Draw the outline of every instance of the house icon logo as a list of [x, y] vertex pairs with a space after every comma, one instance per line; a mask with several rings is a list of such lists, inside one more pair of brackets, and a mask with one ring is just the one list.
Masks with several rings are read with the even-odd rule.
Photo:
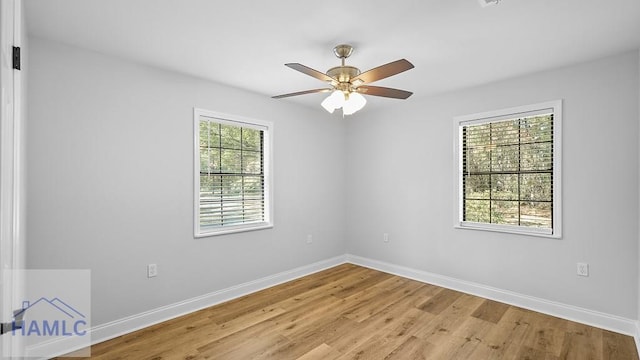
[[33, 302], [27, 301], [23, 301], [22, 309], [15, 312], [12, 331], [14, 335], [45, 337], [58, 336], [70, 337], [71, 336], [83, 336], [87, 333], [86, 329], [87, 325], [86, 316], [76, 309], [60, 299], [56, 297], [52, 299], [42, 297]]

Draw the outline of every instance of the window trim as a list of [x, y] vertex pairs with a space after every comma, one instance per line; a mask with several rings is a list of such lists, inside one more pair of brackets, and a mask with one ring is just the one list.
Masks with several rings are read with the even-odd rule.
[[[562, 99], [540, 103], [454, 117], [453, 131], [454, 163], [454, 204], [454, 229], [467, 229], [499, 232], [561, 239], [562, 235], [562, 173], [561, 169], [562, 159]], [[463, 201], [462, 144], [462, 126], [509, 119], [522, 114], [528, 115], [549, 110], [553, 111], [553, 171], [552, 202], [553, 206], [552, 221], [553, 227], [550, 232], [546, 229], [532, 228], [514, 225], [506, 225], [470, 222], [463, 221]]]
[[[268, 121], [254, 119], [197, 108], [194, 107], [193, 136], [193, 174], [194, 180], [193, 197], [194, 215], [193, 221], [194, 227], [194, 238], [200, 238], [242, 232], [273, 228], [273, 123]], [[263, 137], [263, 145], [264, 197], [264, 215], [265, 221], [260, 223], [242, 224], [212, 229], [204, 231], [200, 229], [200, 166], [199, 125], [201, 116], [214, 119], [216, 122], [264, 130]]]

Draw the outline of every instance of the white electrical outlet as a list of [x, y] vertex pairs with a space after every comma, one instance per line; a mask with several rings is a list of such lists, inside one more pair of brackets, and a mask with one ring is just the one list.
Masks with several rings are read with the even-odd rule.
[[589, 265], [586, 263], [577, 263], [577, 275], [579, 276], [583, 276], [588, 277], [589, 275]]
[[389, 234], [387, 233], [383, 233], [383, 241], [386, 243], [390, 242], [389, 241]]
[[306, 241], [307, 244], [311, 244], [313, 241], [313, 237], [310, 233], [309, 235], [308, 233]]
[[158, 275], [158, 271], [157, 264], [148, 264], [147, 267], [147, 274], [148, 278], [156, 277]]

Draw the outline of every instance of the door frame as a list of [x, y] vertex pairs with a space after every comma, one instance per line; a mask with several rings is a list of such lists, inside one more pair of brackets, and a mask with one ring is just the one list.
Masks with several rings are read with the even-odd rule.
[[[22, 47], [22, 0], [0, 0], [0, 51], [1, 55], [0, 64], [0, 203], [0, 271], [25, 269], [25, 247], [23, 215], [24, 207], [24, 147], [22, 92], [22, 72], [13, 68], [13, 47]], [[0, 287], [0, 321], [10, 323], [13, 319], [13, 309], [19, 309], [24, 292], [23, 281], [17, 272], [10, 271], [2, 276]], [[16, 337], [4, 335], [0, 340], [3, 349], [0, 357], [8, 353], [10, 357], [22, 353], [21, 346]]]

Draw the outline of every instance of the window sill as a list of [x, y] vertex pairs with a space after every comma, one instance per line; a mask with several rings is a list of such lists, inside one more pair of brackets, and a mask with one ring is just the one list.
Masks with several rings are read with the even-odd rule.
[[454, 225], [454, 228], [458, 229], [487, 231], [531, 236], [559, 239], [561, 238], [561, 234], [555, 234], [549, 229], [525, 228], [515, 226], [503, 225], [487, 224], [468, 222], [462, 222]]
[[216, 228], [217, 230], [204, 231], [202, 230], [196, 231], [194, 238], [200, 238], [237, 233], [269, 229], [274, 227], [273, 223], [261, 223], [257, 224], [251, 225], [246, 225], [231, 227], [220, 228]]

